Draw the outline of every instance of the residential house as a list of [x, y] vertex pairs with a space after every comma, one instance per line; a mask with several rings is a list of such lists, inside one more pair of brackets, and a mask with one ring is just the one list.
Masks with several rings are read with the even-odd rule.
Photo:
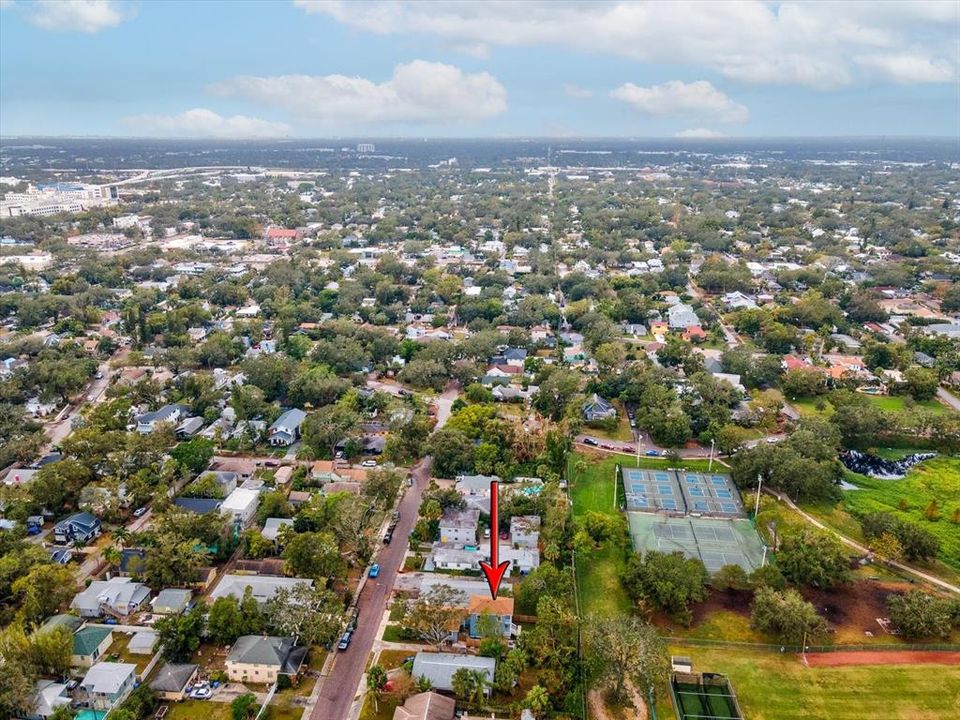
[[514, 598], [503, 596], [493, 599], [488, 593], [470, 596], [464, 626], [470, 638], [477, 639], [481, 637], [481, 618], [486, 615], [495, 622], [503, 638], [507, 638], [517, 635], [519, 631], [517, 626], [513, 624], [514, 604]]
[[220, 505], [220, 512], [242, 527], [248, 525], [255, 515], [259, 504], [259, 491], [240, 487], [232, 491]]
[[595, 422], [615, 418], [617, 414], [616, 409], [608, 402], [595, 393], [584, 404], [582, 410], [585, 422]]
[[479, 511], [474, 509], [460, 511], [448, 508], [439, 522], [440, 536], [440, 543], [463, 544], [472, 544], [476, 542], [479, 517]]
[[135, 633], [130, 637], [127, 648], [128, 652], [132, 654], [145, 655], [151, 655], [157, 642], [157, 634], [151, 630], [142, 630]]
[[55, 541], [60, 544], [74, 543], [83, 544], [99, 536], [101, 531], [101, 522], [98, 518], [87, 512], [80, 512], [72, 515], [56, 524], [53, 531]]
[[35, 689], [35, 702], [32, 710], [25, 715], [26, 720], [38, 720], [49, 717], [55, 713], [60, 706], [69, 706], [72, 700], [66, 684], [47, 679], [36, 680]]
[[756, 302], [750, 297], [739, 291], [736, 291], [723, 294], [722, 301], [728, 310], [753, 309], [757, 308]]
[[471, 496], [490, 497], [490, 483], [494, 481], [503, 482], [498, 476], [474, 475], [458, 475], [455, 480], [455, 488], [461, 495], [469, 497]]
[[292, 578], [284, 577], [225, 574], [211, 593], [209, 599], [211, 603], [220, 597], [231, 596], [238, 600], [242, 599], [247, 587], [251, 588], [252, 595], [261, 606], [274, 597], [280, 589], [292, 590], [296, 585], [304, 584], [313, 587], [313, 580], [298, 578]]
[[668, 308], [667, 314], [669, 327], [672, 329], [685, 329], [700, 324], [700, 321], [692, 307], [683, 303], [679, 303]]
[[276, 446], [289, 446], [298, 440], [300, 436], [300, 429], [306, 417], [306, 412], [295, 408], [287, 411], [280, 416], [269, 428], [269, 444]]
[[113, 641], [112, 635], [113, 631], [108, 627], [86, 626], [77, 630], [73, 636], [73, 645], [70, 664], [74, 667], [88, 668], [98, 661], [109, 648]]
[[147, 586], [128, 577], [115, 577], [109, 580], [94, 580], [82, 591], [75, 596], [69, 607], [78, 611], [80, 617], [95, 618], [107, 614], [122, 618], [139, 611], [150, 599], [150, 590]]
[[15, 468], [9, 469], [2, 482], [9, 487], [25, 487], [31, 483], [34, 477], [39, 470], [28, 468]]
[[85, 694], [90, 707], [95, 710], [110, 710], [120, 703], [134, 687], [136, 682], [136, 665], [129, 663], [100, 662], [89, 669], [82, 681], [80, 686]]
[[539, 537], [539, 532], [541, 524], [541, 518], [536, 515], [529, 515], [525, 516], [512, 516], [510, 524], [510, 541], [513, 546], [518, 547], [538, 549]]
[[161, 424], [169, 424], [175, 427], [180, 421], [188, 416], [189, 409], [185, 405], [175, 404], [168, 404], [156, 411], [145, 413], [137, 417], [137, 432], [141, 434], [147, 434], [151, 433]]
[[395, 708], [392, 720], [454, 720], [456, 704], [453, 699], [431, 691], [410, 696], [403, 705]]
[[508, 348], [503, 351], [501, 355], [506, 365], [522, 369], [523, 368], [528, 354], [526, 349], [520, 348]]
[[247, 635], [237, 639], [226, 658], [225, 667], [229, 679], [236, 682], [272, 683], [276, 682], [278, 675], [297, 675], [307, 654], [307, 648], [295, 645], [294, 638], [286, 637]]
[[160, 700], [169, 701], [182, 701], [186, 696], [186, 688], [194, 683], [197, 679], [199, 671], [199, 666], [195, 664], [184, 664], [166, 663], [160, 667], [156, 675], [149, 685]]
[[153, 613], [161, 615], [176, 615], [182, 613], [189, 607], [192, 597], [192, 591], [188, 589], [172, 588], [168, 588], [161, 591], [151, 602]]
[[475, 550], [467, 550], [451, 544], [437, 543], [433, 548], [423, 568], [428, 571], [437, 570], [463, 571], [480, 569], [479, 562], [488, 559]]
[[261, 533], [264, 538], [274, 542], [276, 542], [283, 528], [293, 526], [294, 520], [290, 518], [267, 518]]
[[[433, 688], [449, 692], [453, 690], [452, 679], [457, 670], [463, 668], [484, 673], [488, 683], [492, 683], [496, 665], [494, 658], [448, 653], [434, 653], [422, 651], [415, 656], [412, 672], [412, 676], [417, 679], [422, 677], [427, 679]], [[489, 696], [489, 686], [484, 692]]]

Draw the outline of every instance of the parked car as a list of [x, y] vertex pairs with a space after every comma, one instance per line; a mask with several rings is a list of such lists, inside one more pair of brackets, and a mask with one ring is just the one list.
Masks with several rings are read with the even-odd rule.
[[383, 540], [384, 544], [390, 544], [391, 540], [392, 540], [393, 528], [388, 528], [384, 536]]
[[406, 483], [408, 487], [412, 487], [414, 483], [413, 482], [413, 477], [412, 475], [408, 475], [406, 479]]
[[583, 443], [587, 445], [594, 446], [598, 446], [599, 444], [595, 439], [588, 437], [583, 439]]
[[645, 453], [646, 456], [654, 457], [659, 456], [659, 452], [656, 450], [647, 450]]
[[352, 638], [352, 632], [349, 631], [344, 633], [339, 642], [337, 648], [342, 651], [348, 648]]
[[358, 626], [359, 620], [359, 610], [355, 610], [347, 626], [347, 632], [351, 633], [355, 631]]
[[401, 516], [400, 512], [397, 510], [392, 513], [392, 524], [396, 524], [399, 520]]
[[139, 507], [133, 511], [133, 516], [137, 518], [141, 517], [146, 514], [148, 508], [144, 507]]
[[374, 564], [370, 567], [369, 574], [368, 572], [370, 578], [377, 578], [379, 574], [380, 570], [379, 564]]
[[361, 463], [361, 467], [370, 468], [372, 468], [377, 466], [377, 462], [375, 460], [371, 460], [367, 459], [369, 460], [365, 460]]

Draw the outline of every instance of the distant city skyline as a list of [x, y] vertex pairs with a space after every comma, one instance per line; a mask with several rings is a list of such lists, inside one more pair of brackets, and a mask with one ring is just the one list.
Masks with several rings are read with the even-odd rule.
[[226, 138], [553, 137], [714, 138], [916, 136], [960, 137], [960, 3], [947, 0], [872, 3], [734, 2], [337, 2], [125, 2], [121, 0], [0, 0], [0, 134], [8, 136], [100, 136]]

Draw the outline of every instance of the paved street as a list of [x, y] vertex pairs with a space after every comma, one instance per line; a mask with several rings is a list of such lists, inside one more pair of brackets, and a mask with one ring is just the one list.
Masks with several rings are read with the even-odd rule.
[[379, 578], [368, 579], [361, 593], [358, 606], [360, 612], [358, 628], [347, 651], [337, 652], [328, 676], [319, 680], [322, 684], [317, 702], [311, 715], [312, 720], [345, 720], [349, 716], [355, 693], [365, 669], [368, 656], [374, 644], [380, 622], [408, 545], [407, 539], [416, 521], [421, 493], [429, 482], [431, 461], [425, 458], [412, 468], [414, 486], [406, 490], [399, 507], [401, 515], [391, 544], [382, 547], [375, 560], [380, 566]]

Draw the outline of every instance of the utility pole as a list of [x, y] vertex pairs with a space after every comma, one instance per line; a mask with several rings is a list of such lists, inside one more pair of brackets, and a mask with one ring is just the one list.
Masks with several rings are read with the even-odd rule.
[[712, 467], [713, 457], [714, 453], [715, 439], [711, 439], [711, 447], [708, 468], [708, 472], [712, 472]]
[[756, 499], [755, 504], [755, 510], [754, 514], [756, 519], [757, 514], [759, 509], [760, 495], [762, 484], [762, 474], [758, 474], [758, 482]]

